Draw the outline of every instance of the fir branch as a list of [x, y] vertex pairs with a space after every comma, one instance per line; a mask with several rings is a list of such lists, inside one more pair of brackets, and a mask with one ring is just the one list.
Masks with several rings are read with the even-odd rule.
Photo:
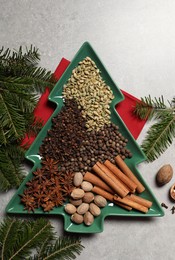
[[0, 191], [6, 191], [12, 188], [18, 188], [20, 184], [24, 178], [26, 174], [22, 162], [24, 159], [24, 149], [23, 149], [19, 146], [11, 144], [12, 145], [5, 146], [1, 146], [0, 153]]
[[[76, 254], [79, 255], [83, 248], [80, 239], [72, 238], [71, 237], [57, 238], [52, 226], [47, 220], [42, 218], [34, 220], [24, 220], [12, 218], [7, 218], [2, 222], [0, 224], [0, 251], [1, 259], [4, 260], [9, 259], [7, 260], [27, 259], [36, 260], [53, 259], [76, 259]], [[37, 252], [33, 257], [32, 250]]]
[[173, 140], [175, 137], [175, 98], [173, 98], [172, 102], [170, 102], [168, 100], [169, 106], [165, 105], [164, 99], [162, 95], [160, 98], [154, 98], [154, 101], [150, 96], [141, 99], [141, 102], [137, 103], [134, 112], [139, 118], [144, 119], [155, 119], [156, 121], [149, 129], [146, 136], [141, 145], [141, 147], [147, 157], [148, 162], [154, 161], [157, 158], [172, 144]]
[[27, 47], [24, 53], [21, 45], [18, 51], [12, 51], [8, 49], [4, 50], [3, 46], [0, 52], [0, 74], [5, 77], [18, 77], [23, 79], [23, 82], [27, 82], [30, 83], [30, 88], [31, 86], [33, 91], [33, 84], [36, 91], [41, 90], [39, 91], [44, 91], [46, 85], [52, 88], [55, 83], [54, 77], [53, 76], [51, 72], [46, 70], [45, 68], [42, 68], [38, 66], [40, 59], [40, 55], [37, 49], [31, 45], [30, 49], [28, 51]]
[[167, 107], [164, 101], [164, 97], [162, 95], [161, 97], [152, 99], [150, 95], [147, 97], [141, 98], [141, 102], [137, 102], [134, 109], [134, 114], [141, 119], [149, 119], [149, 120], [154, 118], [159, 117], [159, 116], [162, 112], [163, 111], [171, 110], [171, 108], [167, 108]]
[[146, 156], [148, 161], [153, 161], [157, 158], [172, 144], [173, 138], [175, 138], [175, 115], [174, 115], [170, 113], [165, 113], [158, 117], [159, 118], [158, 122], [152, 125], [149, 130], [148, 129], [147, 135], [141, 146]]
[[40, 219], [40, 221], [36, 220], [32, 225], [29, 223], [27, 224], [30, 224], [23, 227], [24, 232], [23, 233], [19, 235], [18, 241], [17, 239], [15, 251], [11, 254], [9, 260], [15, 259], [17, 257], [22, 259], [28, 256], [33, 248], [38, 247], [42, 244], [42, 239], [47, 237], [48, 231], [49, 231], [51, 227], [50, 223], [43, 219]]
[[51, 242], [53, 242], [53, 237], [50, 236], [45, 239], [40, 247], [36, 249], [37, 253], [36, 255], [31, 258], [34, 259], [36, 258], [37, 260], [42, 259], [42, 257], [46, 249]]

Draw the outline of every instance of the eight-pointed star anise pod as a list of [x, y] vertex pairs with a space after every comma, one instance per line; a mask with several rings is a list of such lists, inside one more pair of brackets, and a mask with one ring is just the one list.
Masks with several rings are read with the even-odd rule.
[[43, 169], [39, 169], [41, 168], [37, 169], [34, 173], [33, 171], [34, 176], [35, 174], [35, 178], [37, 181], [38, 179], [40, 183], [41, 182], [46, 179], [46, 177], [44, 173]]
[[52, 201], [48, 200], [50, 201], [46, 201], [46, 203], [43, 203], [42, 206], [45, 212], [49, 211], [53, 209], [55, 205]]
[[44, 161], [43, 159], [42, 162], [43, 168], [51, 174], [55, 174], [58, 173], [58, 161], [57, 161], [52, 158], [46, 157]]
[[27, 209], [30, 213], [30, 211], [34, 211], [34, 210], [36, 207], [36, 205], [34, 197], [29, 194], [25, 193], [19, 196], [23, 197], [21, 199], [21, 200], [24, 204], [25, 205], [25, 209]]

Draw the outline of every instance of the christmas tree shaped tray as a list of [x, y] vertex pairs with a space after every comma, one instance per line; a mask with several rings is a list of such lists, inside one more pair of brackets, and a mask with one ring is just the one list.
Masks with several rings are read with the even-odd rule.
[[[85, 42], [81, 47], [50, 94], [49, 99], [52, 102], [56, 103], [56, 108], [52, 115], [42, 129], [29, 149], [24, 157], [33, 163], [33, 167], [24, 180], [6, 207], [6, 212], [10, 214], [25, 214], [32, 216], [36, 214], [45, 216], [54, 215], [61, 215], [64, 219], [64, 228], [67, 232], [84, 233], [95, 233], [102, 232], [104, 227], [104, 219], [109, 216], [139, 217], [159, 217], [165, 215], [158, 201], [138, 170], [136, 165], [146, 160], [145, 156], [137, 143], [116, 111], [115, 106], [124, 99], [124, 97], [120, 90], [116, 85], [109, 74], [97, 55], [89, 43]], [[45, 212], [40, 207], [33, 212], [28, 212], [24, 210], [24, 206], [21, 202], [20, 196], [26, 188], [26, 183], [32, 179], [34, 171], [41, 166], [41, 157], [39, 154], [39, 147], [41, 146], [42, 142], [47, 135], [47, 131], [52, 128], [52, 118], [58, 114], [64, 105], [62, 94], [63, 87], [70, 77], [74, 68], [78, 66], [78, 63], [88, 56], [95, 62], [97, 67], [101, 72], [101, 77], [111, 89], [114, 95], [114, 99], [112, 101], [110, 106], [111, 116], [111, 122], [118, 125], [120, 133], [126, 138], [128, 139], [127, 147], [133, 154], [132, 158], [124, 160], [126, 163], [138, 179], [145, 187], [145, 191], [140, 194], [141, 197], [152, 201], [152, 205], [148, 212], [144, 213], [134, 210], [128, 211], [110, 202], [108, 205], [101, 210], [101, 214], [96, 218], [91, 226], [87, 226], [84, 224], [74, 224], [70, 219], [70, 215], [67, 214], [64, 209], [66, 202], [63, 206], [55, 207], [50, 212]]]

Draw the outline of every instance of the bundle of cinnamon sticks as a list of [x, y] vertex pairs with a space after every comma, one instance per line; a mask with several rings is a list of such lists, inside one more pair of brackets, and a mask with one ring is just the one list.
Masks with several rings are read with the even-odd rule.
[[149, 209], [152, 205], [152, 202], [137, 195], [134, 193], [141, 193], [146, 189], [130, 169], [121, 157], [118, 155], [115, 157], [116, 165], [107, 160], [103, 163], [98, 162], [91, 168], [95, 173], [90, 172], [86, 172], [83, 179], [90, 182], [94, 185], [92, 190], [93, 192], [102, 196], [108, 200], [128, 210], [134, 209], [142, 212], [147, 213]]

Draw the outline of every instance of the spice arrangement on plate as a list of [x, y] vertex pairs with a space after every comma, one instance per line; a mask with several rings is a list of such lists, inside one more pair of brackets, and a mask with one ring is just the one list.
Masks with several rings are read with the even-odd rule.
[[[71, 218], [73, 222], [78, 223], [92, 224], [94, 217], [100, 214], [100, 208], [97, 202], [95, 195], [90, 203], [84, 202], [82, 200], [88, 200], [88, 196], [92, 197], [92, 193], [100, 196], [105, 200], [111, 198], [114, 203], [129, 210], [133, 208], [142, 212], [147, 212], [148, 208], [144, 210], [142, 203], [135, 201], [135, 195], [131, 196], [128, 194], [144, 191], [144, 187], [127, 167], [124, 162], [125, 158], [132, 158], [132, 153], [127, 148], [128, 139], [121, 134], [118, 126], [111, 122], [110, 115], [110, 104], [114, 96], [109, 86], [104, 82], [96, 65], [92, 59], [87, 56], [72, 72], [72, 74], [63, 89], [64, 105], [59, 114], [52, 118], [52, 126], [48, 131], [40, 147], [39, 152], [42, 158], [40, 167], [33, 173], [33, 177], [30, 181], [26, 183], [26, 188], [20, 196], [25, 209], [29, 211], [33, 211], [37, 208], [42, 207], [44, 211], [49, 211], [56, 207], [65, 204], [65, 208], [66, 212], [74, 212]], [[78, 173], [82, 175], [81, 180], [81, 184], [75, 184], [74, 175]], [[117, 162], [120, 166], [121, 170], [116, 174], [113, 168]], [[69, 197], [70, 201], [68, 207], [65, 203]], [[78, 188], [79, 190], [78, 197], [74, 198]], [[91, 181], [86, 177], [90, 175]], [[103, 187], [108, 187], [107, 190]], [[94, 182], [97, 182], [97, 186]]]

